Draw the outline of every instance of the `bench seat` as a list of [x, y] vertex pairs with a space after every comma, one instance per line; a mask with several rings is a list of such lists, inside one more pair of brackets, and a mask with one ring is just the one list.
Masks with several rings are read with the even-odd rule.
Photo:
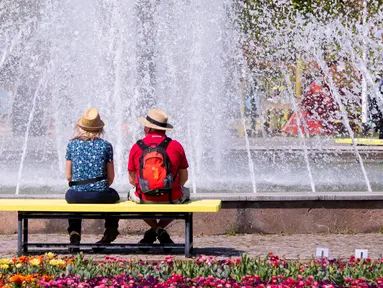
[[195, 200], [182, 204], [140, 204], [130, 201], [122, 201], [112, 204], [69, 204], [63, 199], [0, 199], [0, 211], [14, 211], [18, 212], [18, 255], [28, 253], [28, 247], [48, 247], [46, 248], [59, 247], [71, 248], [74, 247], [93, 247], [108, 248], [112, 247], [119, 248], [153, 248], [161, 245], [158, 244], [110, 244], [80, 244], [78, 245], [66, 243], [28, 243], [28, 219], [102, 219], [108, 216], [113, 216], [122, 219], [164, 219], [168, 220], [181, 219], [185, 221], [185, 244], [177, 244], [166, 246], [169, 248], [183, 248], [185, 252], [185, 256], [190, 258], [193, 248], [193, 213], [214, 213], [219, 212], [221, 205], [221, 200]]
[[192, 213], [203, 212], [219, 212], [221, 205], [221, 200], [196, 200], [181, 204], [138, 204], [132, 201], [122, 201], [112, 204], [69, 204], [63, 199], [2, 199], [0, 202], [0, 211], [49, 212], [134, 212], [138, 213], [151, 212], [188, 212]]

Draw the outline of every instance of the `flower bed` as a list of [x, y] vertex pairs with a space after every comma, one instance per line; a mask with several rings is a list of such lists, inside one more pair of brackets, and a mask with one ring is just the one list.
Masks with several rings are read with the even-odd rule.
[[287, 261], [270, 253], [264, 258], [251, 259], [246, 255], [234, 260], [220, 260], [202, 255], [193, 261], [178, 261], [171, 257], [167, 257], [159, 263], [150, 264], [139, 260], [130, 260], [111, 257], [106, 257], [103, 262], [95, 262], [91, 259], [86, 259], [81, 253], [73, 258], [59, 258], [51, 252], [41, 256], [0, 259], [0, 287], [126, 287], [266, 287], [383, 287], [383, 259], [376, 260], [351, 258], [347, 261], [320, 259], [305, 263], [300, 263], [296, 261]]

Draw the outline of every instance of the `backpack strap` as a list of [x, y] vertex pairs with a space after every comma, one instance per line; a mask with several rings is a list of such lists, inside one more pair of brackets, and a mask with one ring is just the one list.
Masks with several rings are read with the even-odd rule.
[[142, 139], [140, 140], [139, 140], [135, 143], [143, 150], [144, 150], [150, 147], [144, 143]]
[[158, 145], [161, 147], [166, 150], [169, 144], [172, 140], [172, 139], [168, 137], [164, 137], [166, 138]]
[[[140, 148], [143, 152], [144, 151], [150, 147], [144, 143], [142, 139], [140, 141], [139, 139], [136, 143]], [[144, 154], [143, 153], [140, 157], [139, 161], [140, 165], [139, 164], [140, 168], [139, 168], [140, 170], [140, 175], [142, 175], [143, 163], [143, 158]]]

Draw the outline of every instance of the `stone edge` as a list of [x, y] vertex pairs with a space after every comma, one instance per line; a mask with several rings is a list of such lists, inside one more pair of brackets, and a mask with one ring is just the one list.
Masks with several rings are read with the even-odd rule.
[[[232, 194], [226, 192], [224, 193], [196, 193], [191, 195], [192, 200], [211, 199], [219, 199], [225, 202], [257, 201], [268, 201], [272, 202], [289, 201], [360, 201], [383, 200], [383, 192], [370, 192], [357, 191], [353, 192], [291, 192], [249, 193], [237, 193], [233, 192]], [[24, 194], [20, 195], [10, 194], [0, 194], [0, 201], [3, 199], [64, 199], [64, 194]]]

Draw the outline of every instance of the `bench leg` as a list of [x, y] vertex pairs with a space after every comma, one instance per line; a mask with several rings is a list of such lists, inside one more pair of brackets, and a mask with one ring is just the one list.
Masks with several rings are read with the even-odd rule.
[[21, 213], [19, 211], [18, 216], [18, 241], [17, 250], [17, 254], [19, 257], [22, 256], [22, 251], [23, 253], [22, 247], [23, 249], [22, 236], [23, 231], [22, 228], [22, 222], [23, 218]]
[[23, 235], [23, 253], [26, 254], [28, 253], [28, 218], [24, 217]]
[[190, 232], [189, 236], [190, 246], [190, 253], [193, 253], [193, 213], [190, 213]]
[[191, 254], [193, 250], [193, 220], [192, 213], [187, 213], [185, 219], [185, 257], [190, 258]]

